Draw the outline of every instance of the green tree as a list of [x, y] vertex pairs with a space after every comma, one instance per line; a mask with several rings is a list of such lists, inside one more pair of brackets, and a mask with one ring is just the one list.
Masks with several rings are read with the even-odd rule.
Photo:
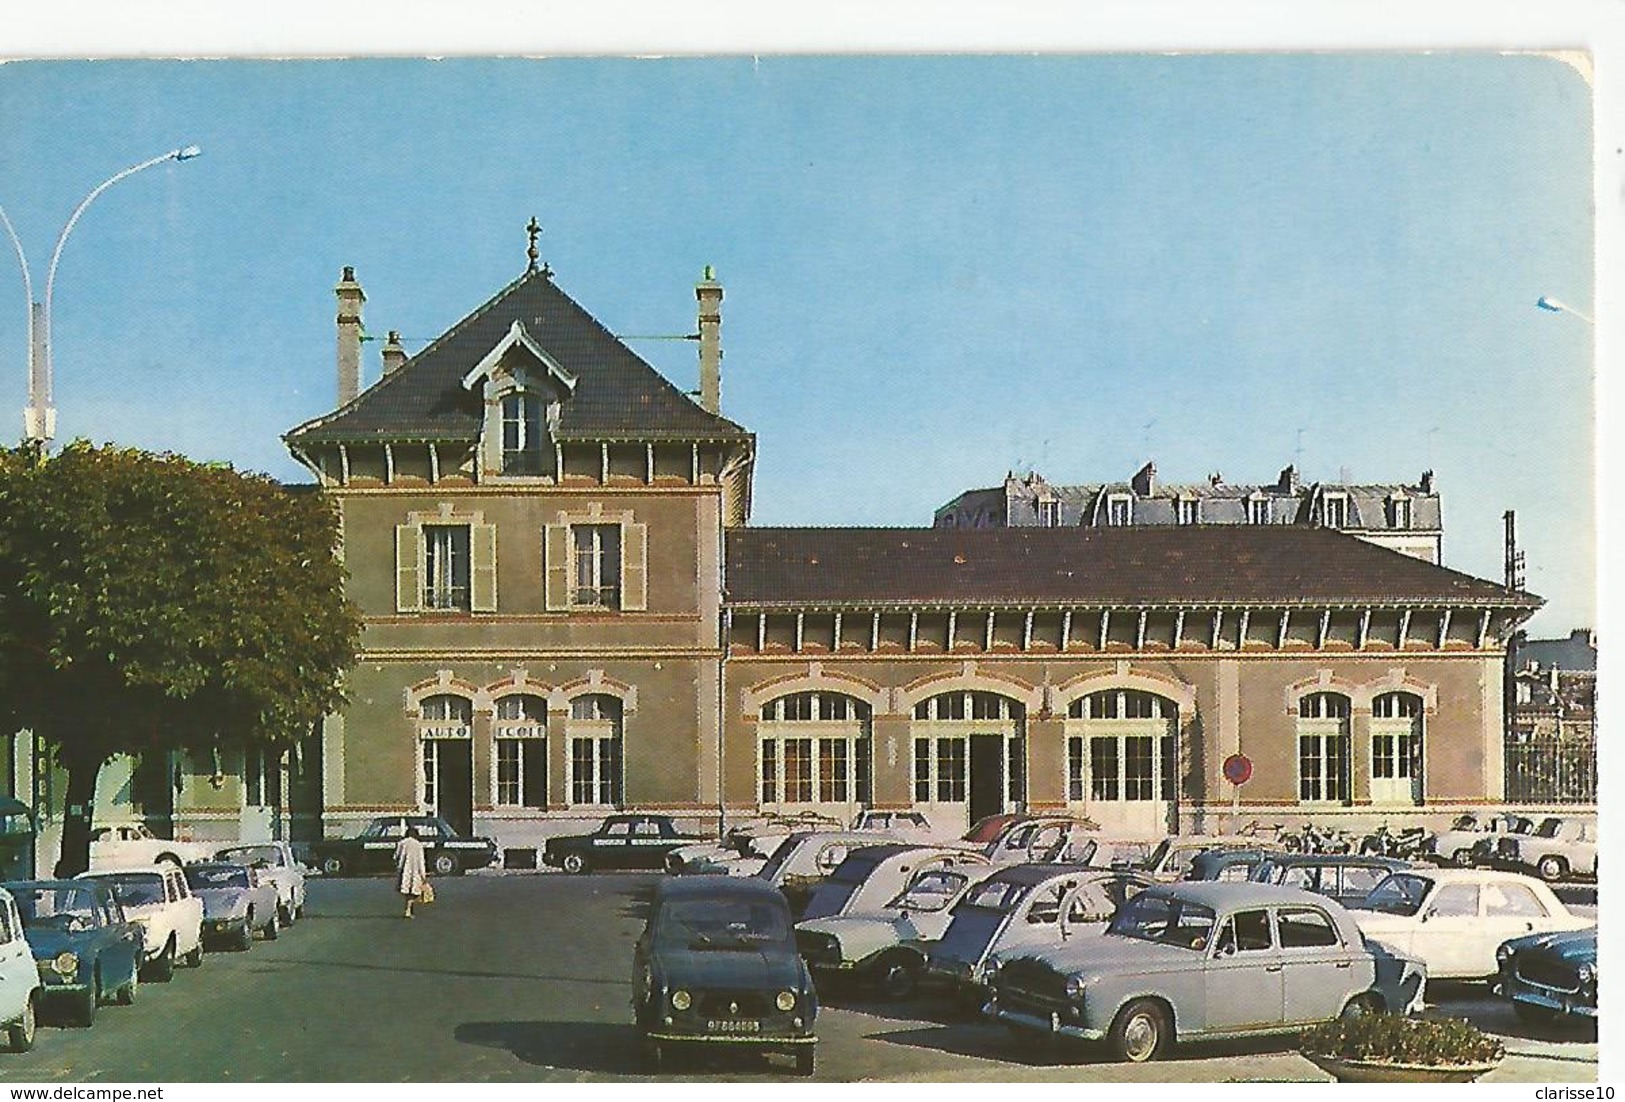
[[9, 731], [29, 727], [51, 747], [67, 778], [60, 876], [86, 868], [96, 776], [111, 755], [176, 750], [205, 754], [222, 747], [288, 747], [342, 701], [341, 676], [355, 660], [361, 621], [345, 595], [336, 513], [321, 494], [287, 489], [269, 478], [166, 454], [76, 442], [49, 458], [29, 446], [0, 453], [0, 716]]

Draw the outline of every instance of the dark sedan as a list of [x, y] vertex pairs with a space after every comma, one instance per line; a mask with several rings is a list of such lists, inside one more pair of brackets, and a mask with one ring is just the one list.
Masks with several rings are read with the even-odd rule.
[[794, 1055], [799, 1075], [812, 1075], [815, 1061], [817, 999], [810, 973], [797, 951], [787, 904], [776, 888], [756, 879], [705, 875], [666, 879], [657, 884], [646, 927], [635, 948], [633, 1008], [652, 1068], [657, 1073], [674, 1047], [728, 1045]]
[[1499, 969], [1496, 991], [1511, 1002], [1514, 1010], [1523, 1020], [1541, 1020], [1563, 1015], [1595, 1021], [1597, 1014], [1597, 936], [1595, 927], [1578, 931], [1532, 934], [1509, 940], [1496, 950]]
[[393, 872], [395, 847], [407, 829], [424, 844], [427, 870], [436, 875], [459, 875], [471, 869], [485, 868], [497, 860], [497, 846], [490, 838], [463, 838], [443, 819], [435, 815], [391, 815], [374, 818], [360, 834], [353, 838], [320, 840], [310, 845], [311, 862], [327, 876], [363, 875]]
[[143, 936], [140, 925], [128, 920], [109, 885], [89, 880], [12, 881], [3, 885], [15, 899], [26, 938], [36, 962], [44, 998], [59, 1004], [72, 1024], [89, 1027], [94, 1021], [98, 1006], [109, 996], [122, 1005], [134, 1002], [139, 982], [138, 972], [143, 956]]
[[591, 834], [551, 837], [545, 842], [542, 858], [543, 864], [575, 874], [586, 873], [595, 869], [654, 870], [663, 868], [667, 853], [678, 847], [690, 845], [703, 839], [679, 831], [670, 816], [639, 813], [623, 813], [607, 816]]
[[1310, 891], [1336, 900], [1346, 907], [1357, 907], [1370, 891], [1390, 873], [1414, 868], [1413, 863], [1401, 859], [1372, 855], [1275, 854], [1254, 869], [1250, 880]]

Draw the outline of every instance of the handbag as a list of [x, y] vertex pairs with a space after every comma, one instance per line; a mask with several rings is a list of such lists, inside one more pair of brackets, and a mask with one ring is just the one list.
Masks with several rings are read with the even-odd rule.
[[435, 902], [435, 894], [431, 883], [425, 882], [418, 897], [418, 902], [425, 904], [429, 904]]

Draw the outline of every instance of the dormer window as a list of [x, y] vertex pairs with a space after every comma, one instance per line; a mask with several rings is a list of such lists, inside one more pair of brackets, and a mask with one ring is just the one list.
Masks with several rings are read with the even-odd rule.
[[517, 391], [501, 399], [502, 473], [510, 475], [539, 475], [544, 473], [543, 463], [545, 440], [542, 402], [536, 395]]
[[1107, 522], [1109, 526], [1129, 526], [1132, 522], [1132, 497], [1126, 495], [1114, 495], [1107, 499]]
[[1346, 495], [1340, 494], [1327, 494], [1323, 501], [1323, 525], [1330, 528], [1339, 529], [1347, 527], [1348, 521], [1348, 501]]
[[1396, 496], [1389, 499], [1390, 526], [1394, 528], [1405, 529], [1412, 527], [1412, 502], [1408, 497]]
[[1260, 495], [1248, 499], [1248, 522], [1257, 525], [1266, 525], [1271, 523], [1271, 501], [1266, 497]]
[[1179, 525], [1194, 525], [1199, 523], [1199, 503], [1197, 498], [1180, 498], [1175, 501], [1176, 520]]
[[1039, 500], [1038, 505], [1039, 522], [1042, 527], [1058, 527], [1061, 522], [1061, 509], [1059, 500]]

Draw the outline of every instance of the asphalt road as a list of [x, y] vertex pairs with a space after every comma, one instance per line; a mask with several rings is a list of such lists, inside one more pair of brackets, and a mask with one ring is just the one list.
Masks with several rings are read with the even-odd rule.
[[[634, 1080], [639, 1078], [638, 1047], [629, 1008], [631, 946], [641, 927], [646, 876], [510, 875], [436, 880], [438, 901], [409, 922], [400, 917], [390, 883], [382, 880], [312, 881], [308, 916], [273, 943], [257, 942], [248, 953], [212, 952], [199, 970], [180, 970], [169, 985], [143, 984], [133, 1007], [105, 1006], [90, 1030], [42, 1026], [34, 1052], [0, 1055], [0, 1082], [450, 1081], [473, 1082]], [[1244, 1045], [1182, 1046], [1168, 1062], [1144, 1066], [1112, 1065], [1085, 1051], [1066, 1049], [1037, 1061], [1019, 1055], [999, 1028], [934, 1012], [933, 1003], [877, 1004], [829, 995], [820, 1016], [818, 1080], [1147, 1081], [1323, 1080], [1325, 1076], [1292, 1051], [1290, 1038]], [[1558, 1027], [1539, 1034], [1520, 1023], [1480, 986], [1440, 987], [1438, 1012], [1464, 1015], [1507, 1039], [1510, 1057], [1487, 1081], [1565, 1082], [1597, 1079], [1596, 1041]], [[670, 1078], [772, 1082], [792, 1079], [788, 1058], [738, 1054], [679, 1065]]]

